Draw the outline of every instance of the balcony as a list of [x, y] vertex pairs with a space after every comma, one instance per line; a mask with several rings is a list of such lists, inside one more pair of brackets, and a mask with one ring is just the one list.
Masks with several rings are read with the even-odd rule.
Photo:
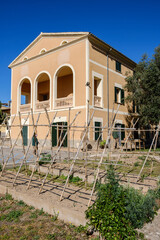
[[28, 104], [24, 104], [20, 105], [20, 112], [29, 112], [31, 108], [31, 104], [30, 103]]
[[73, 96], [69, 96], [71, 97], [59, 98], [55, 99], [55, 108], [63, 108], [72, 107], [73, 105]]
[[102, 107], [101, 99], [103, 99], [101, 97], [94, 95], [94, 106], [97, 107]]
[[48, 111], [50, 107], [50, 100], [45, 100], [47, 101], [37, 101], [35, 104], [35, 109], [36, 111], [43, 110], [44, 110], [44, 106]]

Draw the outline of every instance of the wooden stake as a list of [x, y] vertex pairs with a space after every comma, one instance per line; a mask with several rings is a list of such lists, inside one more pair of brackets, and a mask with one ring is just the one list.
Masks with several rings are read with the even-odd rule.
[[29, 189], [33, 176], [33, 175], [35, 171], [35, 169], [36, 171], [39, 165], [39, 160], [45, 144], [47, 139], [50, 132], [50, 127], [52, 127], [52, 125], [56, 117], [57, 113], [58, 112], [56, 112], [49, 127], [48, 131], [46, 135], [40, 151], [40, 152], [37, 157], [36, 163], [33, 168], [32, 171], [29, 182], [27, 188], [28, 189]]
[[[86, 129], [81, 140], [76, 154], [71, 165], [70, 170], [68, 174], [68, 176], [66, 180], [66, 182], [61, 195], [60, 197], [60, 201], [61, 201], [65, 190], [69, 180], [69, 178], [71, 174], [76, 160], [78, 156], [80, 150], [83, 143], [83, 141], [86, 135], [87, 131], [87, 126]], [[88, 128], [90, 124], [93, 118], [93, 117], [95, 110], [94, 110], [90, 119], [88, 123]]]
[[114, 128], [116, 115], [117, 115], [120, 105], [119, 103], [117, 109], [117, 110], [113, 118], [113, 120], [111, 126], [109, 130], [108, 136], [107, 137], [105, 146], [101, 156], [101, 158], [98, 165], [97, 169], [97, 173], [95, 178], [93, 186], [90, 197], [88, 204], [89, 207], [92, 199], [92, 197], [93, 193], [95, 188], [99, 173], [100, 169], [100, 167], [102, 163], [106, 149], [106, 145], [107, 147], [112, 133], [112, 129]]
[[137, 177], [136, 183], [138, 181], [140, 177], [144, 167], [148, 159], [150, 153], [155, 140], [159, 132], [160, 128], [160, 122], [159, 120], [159, 125], [153, 138], [152, 142], [150, 146], [150, 148], [144, 162], [142, 167]]
[[26, 160], [27, 155], [29, 151], [32, 141], [32, 139], [34, 135], [37, 123], [38, 123], [40, 116], [41, 113], [39, 113], [37, 119], [36, 124], [35, 124], [33, 129], [33, 133], [28, 146], [26, 151], [22, 160], [19, 168], [17, 173], [13, 182], [13, 187], [15, 183], [17, 178], [24, 163], [24, 162], [27, 163]]
[[28, 113], [27, 117], [20, 129], [20, 130], [16, 139], [11, 149], [8, 157], [2, 168], [2, 170], [0, 175], [1, 177], [7, 164], [9, 159], [11, 156], [13, 152], [13, 150], [17, 142], [19, 137], [21, 134], [22, 129], [28, 119], [30, 113]]
[[[56, 157], [59, 152], [64, 141], [67, 135], [68, 131], [69, 130], [67, 130], [60, 144], [60, 145], [57, 150], [48, 168], [45, 176], [43, 180], [42, 184], [40, 188], [39, 193], [40, 194], [42, 190], [48, 175], [55, 161]], [[75, 121], [77, 117], [80, 113], [81, 112], [77, 112], [77, 113], [74, 118], [70, 125], [71, 128], [72, 125]]]

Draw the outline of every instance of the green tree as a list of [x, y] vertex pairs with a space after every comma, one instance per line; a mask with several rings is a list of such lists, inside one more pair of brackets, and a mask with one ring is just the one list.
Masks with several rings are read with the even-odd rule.
[[144, 55], [141, 60], [137, 65], [134, 72], [133, 76], [128, 76], [126, 79], [126, 85], [125, 87], [128, 93], [128, 95], [126, 99], [126, 101], [133, 103], [133, 101], [137, 107], [138, 105], [138, 112], [140, 116], [140, 121], [141, 125], [146, 126], [149, 124], [153, 125], [157, 125], [160, 119], [160, 44], [155, 50], [153, 57], [151, 59], [146, 56], [148, 55]]
[[1, 125], [4, 120], [6, 116], [5, 112], [4, 114], [2, 110], [2, 108], [1, 110], [2, 104], [0, 100], [0, 123]]

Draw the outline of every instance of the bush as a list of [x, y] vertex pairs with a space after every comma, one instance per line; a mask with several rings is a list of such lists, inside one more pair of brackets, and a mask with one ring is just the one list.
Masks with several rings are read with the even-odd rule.
[[42, 158], [40, 158], [39, 163], [39, 165], [41, 165], [49, 163], [51, 160], [51, 155], [50, 154], [46, 155], [47, 154], [42, 154]]
[[2, 170], [2, 165], [0, 163], [0, 173]]
[[140, 191], [133, 189], [135, 188], [121, 186], [119, 183], [119, 179], [116, 175], [112, 166], [109, 166], [106, 179], [105, 184], [97, 184], [97, 196], [96, 200], [92, 206], [87, 209], [86, 214], [86, 218], [89, 219], [89, 224], [93, 226], [105, 239], [137, 239], [137, 233], [133, 229], [143, 227], [144, 223], [152, 221], [156, 212], [157, 208], [156, 203], [156, 195], [157, 191], [149, 190], [145, 196]]
[[100, 142], [100, 148], [102, 148], [102, 150], [105, 146], [106, 142], [106, 140], [104, 140]]
[[95, 230], [99, 231], [102, 236], [106, 239], [136, 239], [135, 234], [136, 234], [128, 219], [126, 219], [125, 198], [125, 193], [122, 189], [122, 186], [119, 186], [118, 179], [117, 179], [113, 170], [111, 166], [110, 169], [107, 173], [107, 180], [108, 180], [105, 184], [101, 184], [98, 186], [97, 193], [97, 198], [95, 202], [86, 212], [86, 216], [89, 220], [89, 224], [94, 226]]
[[144, 195], [139, 191], [133, 188], [129, 187], [125, 189], [126, 193], [125, 194], [125, 203], [127, 212], [126, 213], [126, 218], [129, 219], [131, 223], [134, 228], [142, 228], [145, 222], [146, 223], [147, 223], [153, 220], [154, 216], [156, 213], [157, 208], [154, 194], [151, 193], [153, 192], [148, 191], [146, 195]]

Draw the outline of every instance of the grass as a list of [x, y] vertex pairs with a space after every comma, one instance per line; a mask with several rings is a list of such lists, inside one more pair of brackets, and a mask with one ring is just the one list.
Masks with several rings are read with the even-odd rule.
[[15, 239], [24, 240], [45, 240], [49, 239], [64, 240], [70, 239], [81, 240], [81, 239], [85, 240], [89, 239], [83, 226], [76, 227], [72, 224], [67, 224], [62, 221], [58, 220], [58, 213], [56, 213], [52, 216], [48, 214], [44, 213], [43, 209], [39, 210], [36, 210], [30, 206], [28, 206], [22, 201], [16, 201], [12, 199], [10, 195], [8, 195], [1, 197], [0, 203], [0, 208], [3, 209], [0, 213], [0, 240], [7, 240], [5, 239], [11, 240]]

